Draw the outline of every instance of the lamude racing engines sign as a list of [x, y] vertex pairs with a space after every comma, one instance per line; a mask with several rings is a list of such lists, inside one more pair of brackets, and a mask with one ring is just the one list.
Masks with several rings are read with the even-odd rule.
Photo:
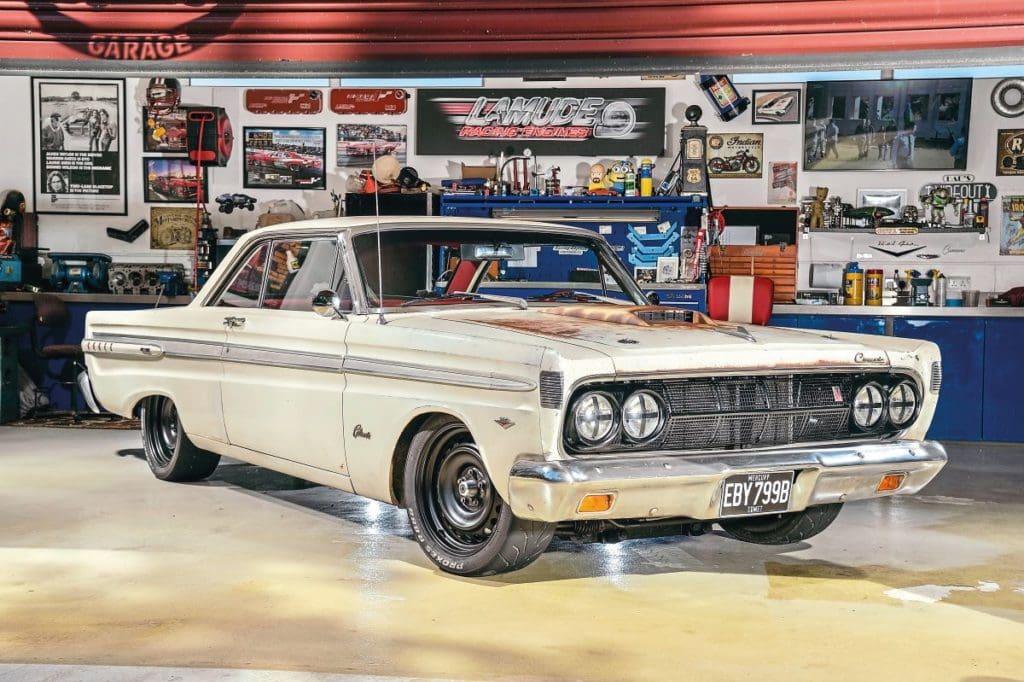
[[425, 91], [417, 107], [417, 153], [427, 155], [496, 154], [502, 151], [521, 152], [526, 146], [536, 153], [596, 156], [637, 155], [661, 156], [664, 146], [665, 112], [665, 92], [663, 88], [609, 89], [590, 89], [508, 89], [466, 90], [442, 89]]

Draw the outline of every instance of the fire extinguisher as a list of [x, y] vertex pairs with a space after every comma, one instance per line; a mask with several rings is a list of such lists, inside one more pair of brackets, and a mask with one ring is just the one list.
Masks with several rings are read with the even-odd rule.
[[750, 104], [749, 98], [740, 96], [727, 75], [697, 75], [698, 85], [703, 89], [710, 100], [715, 106], [719, 116], [723, 121], [727, 122], [735, 118], [744, 112]]

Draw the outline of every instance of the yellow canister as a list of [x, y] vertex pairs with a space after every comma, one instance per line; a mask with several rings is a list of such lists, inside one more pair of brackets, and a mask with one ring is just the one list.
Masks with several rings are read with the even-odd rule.
[[844, 274], [844, 285], [843, 292], [845, 305], [863, 305], [864, 301], [864, 273], [857, 263], [849, 263]]
[[870, 269], [866, 271], [864, 280], [865, 294], [864, 304], [871, 306], [881, 306], [883, 293], [883, 271], [880, 269]]

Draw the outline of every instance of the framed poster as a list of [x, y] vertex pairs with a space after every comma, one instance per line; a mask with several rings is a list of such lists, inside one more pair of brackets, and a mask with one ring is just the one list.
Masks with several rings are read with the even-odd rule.
[[780, 89], [778, 90], [752, 90], [752, 123], [757, 124], [799, 124], [802, 109], [800, 103], [801, 89]]
[[818, 171], [883, 170], [966, 170], [972, 88], [972, 79], [959, 79], [944, 79], [808, 82], [806, 89], [806, 114], [804, 122], [804, 169]]
[[195, 246], [196, 226], [197, 216], [195, 207], [150, 207], [150, 248], [156, 250], [193, 250]]
[[736, 133], [708, 135], [707, 148], [707, 157], [708, 173], [710, 178], [762, 178], [763, 133]]
[[767, 199], [768, 203], [778, 205], [795, 204], [797, 197], [797, 162], [769, 162], [769, 185]]
[[407, 125], [338, 124], [336, 132], [337, 158], [336, 163], [337, 167], [371, 167], [375, 157], [390, 153], [397, 157], [401, 165], [405, 166], [407, 157]]
[[1024, 176], [1024, 129], [999, 129], [997, 135], [997, 159], [996, 176]]
[[1002, 228], [1000, 242], [1000, 255], [1017, 256], [1024, 256], [1024, 196], [1018, 195], [1004, 195], [1002, 199]]
[[121, 79], [31, 78], [34, 198], [35, 212], [43, 214], [72, 214], [127, 215], [127, 204], [125, 186], [125, 155], [121, 134], [124, 129], [124, 105], [125, 81]]
[[[196, 202], [198, 197], [197, 186], [197, 167], [185, 157], [146, 157], [142, 159], [143, 165], [144, 203], [175, 203]], [[202, 197], [208, 199], [208, 168], [202, 173]]]
[[245, 164], [243, 187], [248, 188], [305, 189], [325, 189], [326, 128], [244, 127], [243, 138]]
[[469, 156], [508, 153], [520, 154], [527, 147], [538, 155], [563, 155], [597, 157], [661, 156], [665, 146], [665, 88], [560, 88], [468, 89], [442, 88], [421, 90], [416, 94], [420, 99], [416, 107], [417, 153], [422, 155]]
[[156, 152], [185, 154], [187, 150], [186, 109], [179, 108], [163, 115], [151, 114], [147, 108], [143, 107], [142, 111], [143, 129], [143, 151], [147, 153]]

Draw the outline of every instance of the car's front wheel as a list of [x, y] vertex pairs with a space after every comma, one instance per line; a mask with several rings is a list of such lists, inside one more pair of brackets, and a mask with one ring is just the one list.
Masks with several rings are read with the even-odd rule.
[[140, 418], [146, 459], [154, 475], [161, 480], [176, 482], [190, 482], [202, 480], [212, 474], [219, 462], [220, 456], [196, 447], [185, 434], [174, 402], [165, 396], [151, 396], [142, 403]]
[[810, 507], [802, 511], [761, 516], [722, 520], [718, 522], [725, 533], [735, 539], [751, 543], [769, 545], [780, 545], [797, 543], [814, 536], [826, 529], [835, 519], [842, 508], [843, 503], [838, 503]]
[[482, 576], [518, 570], [533, 562], [549, 545], [554, 535], [555, 524], [524, 520], [513, 515], [511, 509], [494, 488], [473, 438], [463, 423], [451, 417], [437, 416], [427, 421], [412, 440], [404, 472], [404, 497], [414, 535], [426, 555], [444, 571], [464, 576]]

